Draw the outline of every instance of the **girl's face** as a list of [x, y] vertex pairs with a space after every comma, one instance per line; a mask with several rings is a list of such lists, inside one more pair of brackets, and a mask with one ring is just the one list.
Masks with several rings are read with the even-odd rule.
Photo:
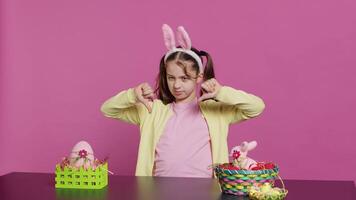
[[171, 93], [175, 98], [175, 102], [177, 103], [181, 103], [193, 101], [196, 97], [196, 90], [197, 84], [201, 82], [202, 78], [202, 74], [196, 75], [196, 73], [192, 68], [192, 63], [190, 63], [187, 67], [187, 71], [188, 75], [186, 74], [185, 73], [184, 69], [178, 65], [175, 61], [170, 61], [166, 63], [167, 80], [168, 86]]

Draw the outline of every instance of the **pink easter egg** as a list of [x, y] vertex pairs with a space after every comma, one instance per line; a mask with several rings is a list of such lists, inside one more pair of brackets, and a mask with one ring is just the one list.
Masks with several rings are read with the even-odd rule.
[[69, 156], [70, 164], [72, 166], [77, 168], [84, 167], [84, 169], [87, 169], [94, 164], [94, 154], [93, 150], [87, 141], [80, 141], [74, 146]]

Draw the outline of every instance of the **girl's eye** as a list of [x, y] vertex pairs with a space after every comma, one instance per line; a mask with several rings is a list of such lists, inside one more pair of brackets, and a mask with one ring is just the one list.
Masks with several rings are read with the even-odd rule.
[[174, 80], [174, 78], [172, 77], [168, 77], [169, 82], [170, 81]]
[[187, 81], [189, 79], [186, 77], [182, 77], [182, 81]]

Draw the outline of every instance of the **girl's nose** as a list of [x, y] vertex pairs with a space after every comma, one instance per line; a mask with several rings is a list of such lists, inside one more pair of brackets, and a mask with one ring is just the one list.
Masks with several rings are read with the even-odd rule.
[[175, 81], [174, 86], [175, 90], [176, 89], [180, 88], [181, 84], [180, 85], [179, 81]]

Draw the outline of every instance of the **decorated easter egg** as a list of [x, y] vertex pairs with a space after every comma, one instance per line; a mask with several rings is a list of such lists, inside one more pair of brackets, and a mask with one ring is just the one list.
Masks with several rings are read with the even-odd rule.
[[261, 187], [261, 192], [266, 193], [271, 191], [272, 189], [271, 184], [267, 183], [264, 183]]
[[93, 166], [94, 162], [94, 154], [93, 150], [89, 144], [85, 141], [80, 141], [74, 146], [69, 156], [70, 165], [74, 167], [79, 168], [83, 166], [84, 169], [88, 169], [89, 167]]
[[276, 197], [280, 196], [281, 192], [278, 188], [273, 188], [270, 195], [274, 197]]

